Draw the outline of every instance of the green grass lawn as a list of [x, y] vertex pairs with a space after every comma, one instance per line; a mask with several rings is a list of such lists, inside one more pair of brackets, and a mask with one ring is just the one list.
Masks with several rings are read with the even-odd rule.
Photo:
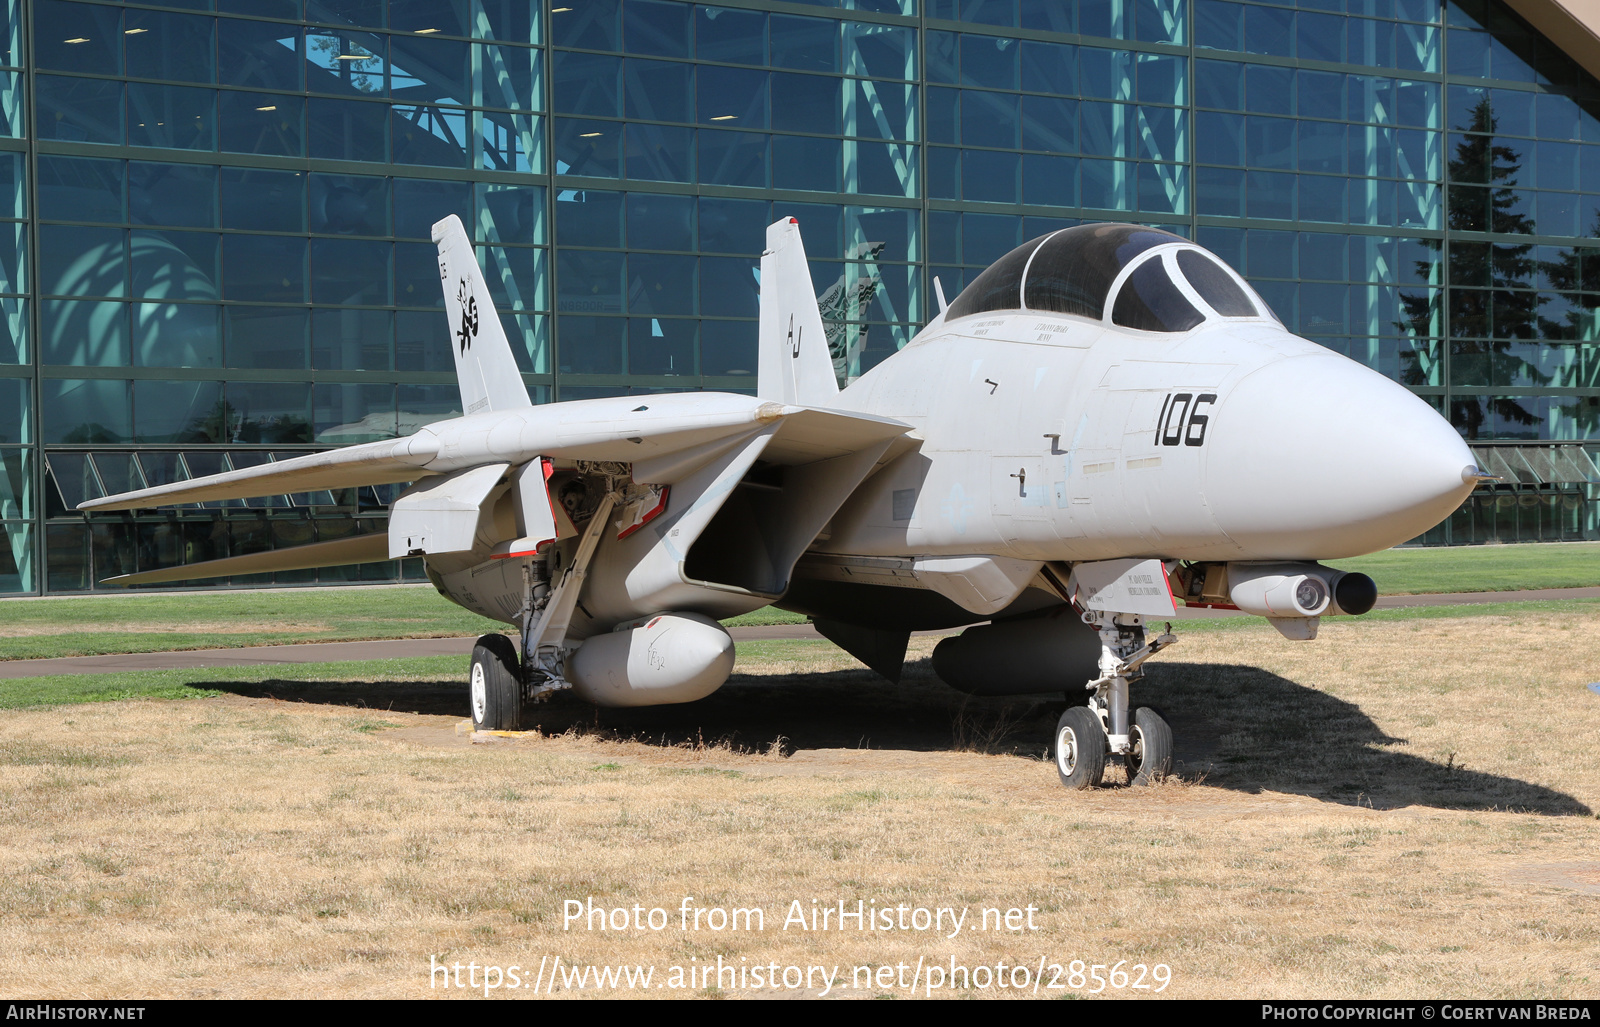
[[[430, 585], [412, 587], [205, 593], [108, 595], [0, 602], [0, 659], [23, 659], [314, 642], [394, 638], [463, 636], [503, 630], [505, 625], [478, 616], [443, 599]], [[803, 623], [806, 618], [772, 608], [729, 620], [729, 624]]]
[[1395, 549], [1351, 559], [1330, 562], [1341, 569], [1366, 573], [1375, 580], [1381, 595], [1447, 593], [1600, 586], [1600, 543], [1547, 543], [1440, 548]]
[[[329, 641], [474, 635], [505, 628], [445, 601], [428, 585], [408, 587], [171, 594], [147, 593], [0, 602], [0, 659], [21, 659]], [[1335, 563], [1339, 568], [1369, 573], [1384, 595], [1600, 586], [1600, 542], [1394, 550]], [[726, 621], [730, 626], [804, 623], [802, 616], [769, 608]]]

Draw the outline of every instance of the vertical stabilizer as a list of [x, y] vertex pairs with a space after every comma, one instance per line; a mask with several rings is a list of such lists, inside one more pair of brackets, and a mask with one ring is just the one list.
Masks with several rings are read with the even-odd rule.
[[432, 226], [432, 237], [437, 246], [443, 290], [464, 415], [532, 406], [498, 315], [494, 308], [473, 247], [459, 218], [452, 214]]
[[757, 397], [795, 405], [829, 406], [839, 392], [797, 220], [788, 217], [767, 228], [767, 247], [761, 261], [758, 372]]

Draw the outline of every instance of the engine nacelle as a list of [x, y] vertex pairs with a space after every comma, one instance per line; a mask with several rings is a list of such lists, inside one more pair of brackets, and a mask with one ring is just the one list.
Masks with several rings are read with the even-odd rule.
[[1101, 648], [1099, 637], [1070, 607], [1059, 607], [1041, 615], [969, 628], [960, 635], [942, 640], [935, 648], [932, 659], [935, 673], [953, 688], [974, 695], [1033, 694], [1081, 690], [1087, 682], [1099, 676], [1098, 664]]
[[713, 619], [694, 613], [667, 613], [622, 625], [612, 632], [589, 637], [566, 661], [566, 674], [578, 698], [605, 707], [633, 707], [691, 702], [711, 694], [725, 682], [734, 665], [734, 645], [727, 631]]

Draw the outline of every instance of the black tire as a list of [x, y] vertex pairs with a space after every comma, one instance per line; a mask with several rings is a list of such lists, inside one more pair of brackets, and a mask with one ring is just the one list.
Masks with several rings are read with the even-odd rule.
[[1072, 706], [1064, 712], [1058, 722], [1054, 739], [1054, 755], [1060, 781], [1066, 788], [1082, 790], [1097, 786], [1102, 782], [1107, 756], [1107, 739], [1099, 719], [1088, 706]]
[[519, 730], [522, 692], [519, 677], [519, 661], [515, 646], [504, 634], [489, 634], [479, 638], [473, 650], [469, 676], [469, 703], [474, 729], [478, 731]]
[[1130, 728], [1130, 742], [1132, 747], [1127, 757], [1128, 773], [1131, 785], [1152, 785], [1169, 775], [1172, 769], [1173, 745], [1171, 730], [1163, 716], [1154, 707], [1141, 707], [1134, 711]]

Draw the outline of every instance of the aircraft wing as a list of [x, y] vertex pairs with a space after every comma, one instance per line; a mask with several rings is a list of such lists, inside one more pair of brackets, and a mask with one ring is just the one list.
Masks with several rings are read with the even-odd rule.
[[86, 501], [77, 508], [86, 511], [113, 511], [410, 481], [490, 463], [518, 465], [542, 456], [569, 465], [578, 461], [624, 462], [633, 465], [635, 480], [669, 484], [701, 467], [740, 439], [776, 427], [770, 459], [775, 463], [804, 464], [866, 449], [905, 434], [911, 426], [889, 418], [769, 402], [752, 397], [715, 393], [684, 393], [576, 401], [473, 415], [433, 424], [406, 438], [359, 445]]

